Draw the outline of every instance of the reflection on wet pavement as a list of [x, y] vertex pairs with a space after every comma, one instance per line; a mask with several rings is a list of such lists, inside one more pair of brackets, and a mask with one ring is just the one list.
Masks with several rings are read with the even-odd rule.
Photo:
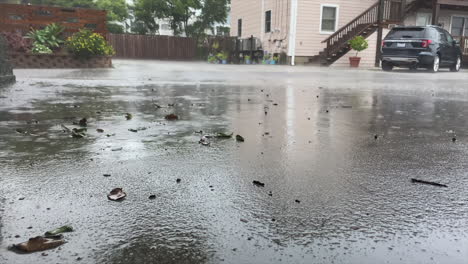
[[[464, 74], [443, 73], [436, 75], [421, 73], [329, 70], [321, 68], [242, 66], [218, 66], [194, 64], [120, 61], [112, 70], [78, 71], [18, 71], [18, 84], [0, 90], [0, 263], [74, 263], [79, 257], [83, 263], [465, 263], [468, 253], [468, 203], [466, 187], [468, 112], [468, 94], [463, 88], [468, 82]], [[6, 247], [65, 224], [73, 225], [75, 232], [66, 235], [67, 244], [43, 256], [39, 253], [20, 255], [7, 251]], [[231, 139], [210, 139], [210, 147], [199, 144], [200, 137], [220, 132], [239, 134], [246, 138], [244, 143]], [[89, 121], [85, 138], [72, 138], [62, 125], [70, 129], [80, 127], [72, 124], [85, 117]], [[122, 202], [107, 201], [106, 194], [115, 187], [122, 187], [128, 195]], [[440, 182], [450, 187], [444, 188], [410, 183], [411, 178]], [[181, 120], [169, 121], [163, 117], [173, 112]], [[253, 179], [265, 183], [265, 187], [252, 185]], [[129, 121], [125, 116], [128, 112], [133, 116]]]

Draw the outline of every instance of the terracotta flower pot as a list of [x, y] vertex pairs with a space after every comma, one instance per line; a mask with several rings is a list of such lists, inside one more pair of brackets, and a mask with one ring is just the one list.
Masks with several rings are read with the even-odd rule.
[[359, 57], [349, 57], [350, 65], [350, 67], [355, 68], [359, 67], [360, 62], [361, 58]]

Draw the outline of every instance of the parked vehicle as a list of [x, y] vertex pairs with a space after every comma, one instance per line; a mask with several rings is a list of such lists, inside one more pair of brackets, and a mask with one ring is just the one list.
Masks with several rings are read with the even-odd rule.
[[446, 67], [454, 72], [458, 72], [461, 66], [462, 58], [462, 53], [458, 42], [444, 29], [437, 26], [428, 26], [422, 27], [416, 26], [401, 27], [399, 26], [392, 29], [382, 42], [382, 69], [385, 71], [390, 71], [395, 67], [406, 67], [411, 69], [426, 68], [432, 72], [438, 72], [441, 67]]

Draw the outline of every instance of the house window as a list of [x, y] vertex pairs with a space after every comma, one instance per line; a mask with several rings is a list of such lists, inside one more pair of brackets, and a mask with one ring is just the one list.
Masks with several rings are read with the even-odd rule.
[[271, 9], [270, 11], [266, 11], [265, 14], [265, 33], [271, 32]]
[[161, 23], [160, 29], [164, 31], [168, 31], [171, 30], [170, 25], [166, 23], [162, 24]]
[[321, 11], [320, 32], [323, 33], [332, 33], [336, 31], [338, 23], [338, 6], [336, 5], [321, 5]]
[[452, 16], [451, 30], [451, 34], [456, 37], [467, 36], [468, 36], [468, 18], [454, 16], [453, 18]]
[[241, 37], [242, 35], [242, 19], [238, 19], [238, 37]]
[[417, 13], [416, 20], [416, 26], [426, 26], [431, 24], [432, 16], [432, 14], [426, 13]]

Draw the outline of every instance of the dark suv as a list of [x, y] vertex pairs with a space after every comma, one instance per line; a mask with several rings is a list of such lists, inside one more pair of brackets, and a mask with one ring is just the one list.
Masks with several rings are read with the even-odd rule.
[[437, 72], [440, 67], [449, 67], [451, 71], [458, 72], [461, 66], [462, 54], [459, 44], [447, 31], [442, 28], [435, 26], [427, 26], [423, 27], [415, 26], [407, 27], [394, 27], [385, 38], [382, 44], [382, 69], [386, 71], [392, 70], [394, 66], [401, 67], [409, 67], [410, 69], [425, 68], [433, 72]]

